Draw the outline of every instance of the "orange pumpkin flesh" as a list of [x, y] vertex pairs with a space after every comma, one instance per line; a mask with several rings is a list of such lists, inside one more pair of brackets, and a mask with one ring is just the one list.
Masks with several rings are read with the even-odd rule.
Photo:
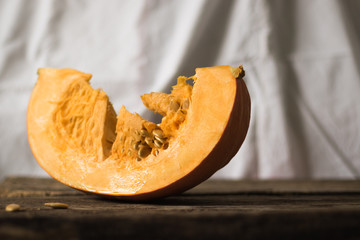
[[27, 122], [29, 142], [34, 155], [38, 162], [52, 177], [69, 186], [87, 192], [131, 200], [144, 200], [162, 197], [182, 192], [197, 185], [208, 178], [219, 169], [226, 165], [237, 152], [246, 136], [250, 117], [250, 98], [245, 84], [242, 78], [244, 74], [242, 67], [218, 66], [220, 67], [198, 68], [193, 78], [194, 82], [193, 87], [185, 81], [189, 79], [181, 76], [170, 94], [160, 93], [152, 93], [141, 96], [146, 107], [163, 115], [162, 122], [158, 124], [146, 121], [137, 114], [131, 114], [123, 106], [117, 116], [104, 91], [92, 89], [89, 83], [91, 75], [71, 69], [39, 69], [39, 77], [32, 94], [28, 107]]

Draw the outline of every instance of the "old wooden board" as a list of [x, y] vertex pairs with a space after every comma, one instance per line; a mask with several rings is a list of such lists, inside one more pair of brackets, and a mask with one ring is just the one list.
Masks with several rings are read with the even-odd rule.
[[[0, 239], [97, 239], [104, 237], [116, 239], [265, 239], [360, 239], [360, 181], [208, 181], [183, 194], [147, 203], [131, 203], [105, 199], [85, 194], [67, 187], [51, 179], [27, 178], [8, 178], [0, 184]], [[47, 202], [61, 202], [69, 205], [69, 209], [51, 209], [43, 204]], [[21, 212], [5, 212], [5, 205], [15, 203], [21, 205]]]

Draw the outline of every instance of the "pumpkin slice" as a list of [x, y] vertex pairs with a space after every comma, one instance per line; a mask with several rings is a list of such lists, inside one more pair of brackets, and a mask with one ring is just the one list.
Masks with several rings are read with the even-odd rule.
[[[218, 66], [220, 67], [198, 68], [192, 78], [180, 77], [170, 93], [153, 93], [142, 95], [142, 101], [147, 108], [163, 116], [161, 123], [157, 124], [147, 121], [137, 114], [128, 112], [123, 105], [117, 117], [107, 95], [101, 90], [94, 90], [89, 83], [91, 75], [71, 69], [61, 69], [43, 68], [38, 71], [39, 77], [34, 89], [28, 106], [27, 125], [29, 142], [34, 155], [38, 162], [52, 177], [69, 186], [87, 192], [132, 200], [141, 200], [157, 198], [180, 193], [195, 186], [208, 178], [219, 169], [226, 165], [237, 152], [245, 138], [248, 129], [250, 117], [250, 98], [243, 77], [245, 73], [242, 67]], [[187, 83], [193, 79], [193, 86]]]

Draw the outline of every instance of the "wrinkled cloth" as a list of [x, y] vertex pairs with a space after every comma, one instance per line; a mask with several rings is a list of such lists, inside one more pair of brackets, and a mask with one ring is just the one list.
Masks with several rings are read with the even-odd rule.
[[352, 179], [360, 177], [360, 45], [360, 1], [309, 0], [287, 1], [243, 0], [196, 0], [170, 1], [166, 0], [112, 1], [0, 0], [0, 179], [10, 175], [47, 176], [34, 159], [28, 144], [26, 132], [26, 111], [29, 98], [37, 77], [37, 69], [41, 67], [72, 68], [93, 74], [92, 85], [107, 92], [117, 112], [123, 104], [132, 112], [137, 112], [150, 119], [154, 116], [147, 112], [138, 96], [151, 91], [169, 91], [179, 75], [192, 76], [195, 68], [219, 65], [243, 65], [246, 71], [246, 80], [252, 100], [252, 115], [247, 137], [241, 149], [228, 165], [215, 174], [215, 178], [239, 179], [244, 178], [264, 179], [275, 178], [347, 178]]

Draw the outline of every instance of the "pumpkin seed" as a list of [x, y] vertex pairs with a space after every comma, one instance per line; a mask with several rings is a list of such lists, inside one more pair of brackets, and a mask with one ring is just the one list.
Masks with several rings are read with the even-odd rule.
[[157, 129], [153, 130], [152, 134], [155, 136], [159, 137], [160, 138], [164, 138], [164, 134], [162, 130], [160, 129]]
[[141, 142], [139, 140], [137, 143], [136, 141], [133, 145], [133, 148], [136, 150], [140, 149], [139, 148], [139, 146]]
[[180, 116], [178, 118], [180, 122], [183, 122], [185, 119], [186, 118], [182, 115], [178, 115]]
[[149, 137], [150, 136], [149, 132], [145, 129], [142, 129], [140, 132], [141, 136], [145, 137]]
[[188, 109], [190, 104], [189, 99], [187, 99], [183, 102], [182, 107], [184, 109]]
[[164, 143], [166, 140], [166, 138], [161, 138], [157, 136], [154, 136], [155, 140], [160, 141], [158, 142]]
[[8, 204], [5, 208], [6, 211], [9, 212], [19, 211], [20, 209], [20, 205], [12, 203], [13, 204]]
[[153, 155], [156, 156], [158, 156], [159, 152], [159, 150], [157, 149], [153, 151]]
[[156, 147], [161, 148], [161, 147], [163, 144], [163, 143], [157, 140], [155, 140], [154, 143]]
[[43, 205], [56, 209], [66, 209], [68, 208], [68, 204], [57, 202], [48, 202], [50, 203], [46, 203]]
[[139, 157], [137, 157], [136, 160], [138, 162], [140, 162], [142, 159]]
[[180, 108], [180, 107], [179, 103], [175, 102], [176, 101], [171, 101], [170, 104], [170, 109], [175, 112]]
[[148, 156], [151, 152], [151, 148], [150, 148], [146, 146], [141, 146], [138, 152], [138, 155], [142, 158], [144, 158]]
[[166, 142], [163, 146], [163, 149], [167, 149], [169, 145], [168, 141], [167, 144]]
[[153, 147], [154, 147], [154, 145], [153, 141], [150, 137], [146, 137], [148, 138], [145, 138], [145, 142], [148, 146]]
[[113, 143], [115, 140], [116, 136], [114, 135], [108, 135], [106, 139], [108, 142]]
[[187, 114], [187, 110], [181, 109], [180, 111], [181, 113], [186, 115]]

